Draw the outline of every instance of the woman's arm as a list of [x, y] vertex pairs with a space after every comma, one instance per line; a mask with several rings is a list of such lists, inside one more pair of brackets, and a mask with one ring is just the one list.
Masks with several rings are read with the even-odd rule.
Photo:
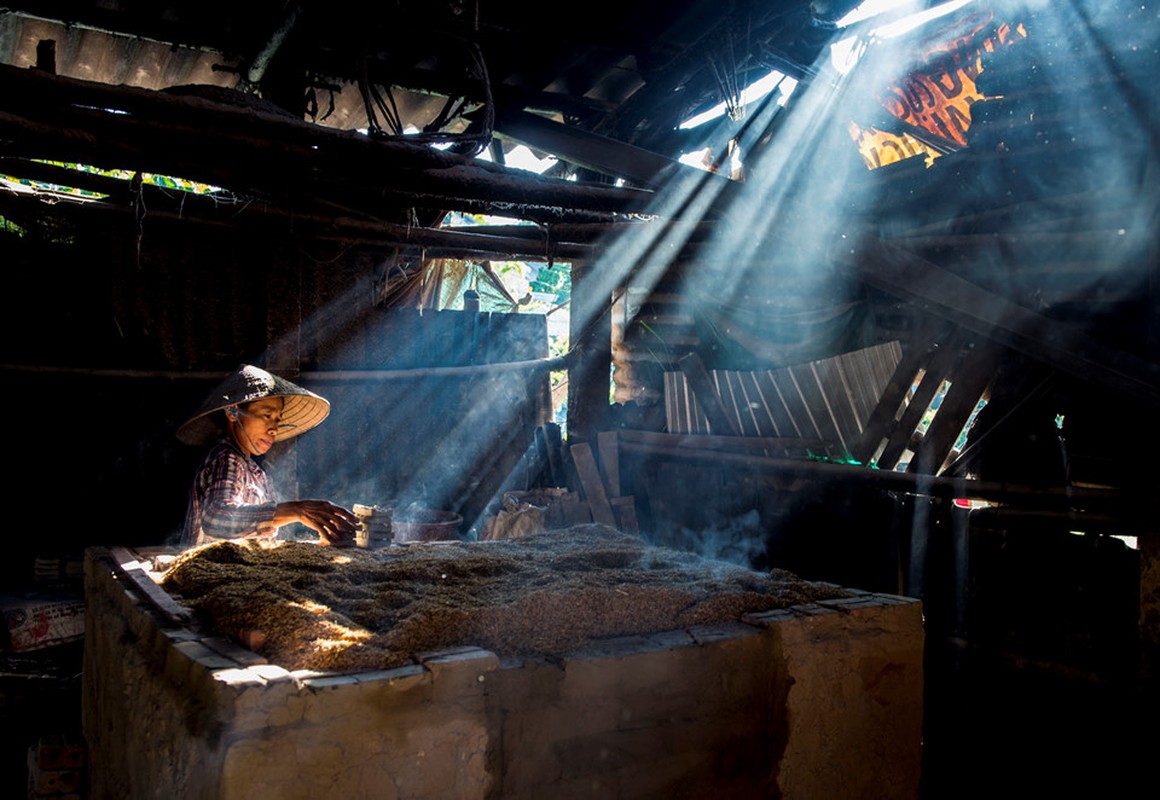
[[273, 484], [268, 475], [228, 446], [224, 446], [209, 455], [197, 478], [198, 491], [201, 498], [201, 529], [207, 535], [217, 539], [230, 539], [271, 535], [280, 527], [297, 522], [318, 533], [323, 544], [342, 545], [354, 543], [357, 518], [348, 510], [325, 500], [303, 500], [277, 503]]
[[279, 503], [274, 512], [273, 523], [277, 528], [296, 521], [318, 533], [321, 539], [321, 543], [340, 546], [354, 543], [357, 518], [348, 510], [325, 500], [302, 500]]

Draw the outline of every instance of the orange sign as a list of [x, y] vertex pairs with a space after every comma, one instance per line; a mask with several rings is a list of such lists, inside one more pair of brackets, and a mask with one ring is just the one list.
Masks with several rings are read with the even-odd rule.
[[983, 71], [982, 54], [1027, 39], [1027, 33], [1023, 26], [996, 22], [991, 11], [980, 11], [956, 22], [941, 31], [935, 39], [946, 43], [929, 49], [924, 53], [921, 66], [881, 92], [877, 98], [888, 112], [914, 130], [913, 135], [889, 133], [852, 124], [850, 132], [869, 168], [873, 169], [921, 153], [927, 156], [928, 166], [940, 153], [967, 147], [966, 135], [971, 123], [971, 106], [983, 97], [976, 88], [976, 78]]

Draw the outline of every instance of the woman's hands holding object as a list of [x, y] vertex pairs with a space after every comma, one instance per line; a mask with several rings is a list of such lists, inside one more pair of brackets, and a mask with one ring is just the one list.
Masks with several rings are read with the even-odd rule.
[[325, 500], [302, 500], [279, 503], [275, 512], [275, 525], [280, 527], [291, 522], [299, 522], [319, 534], [321, 545], [338, 546], [353, 546], [355, 542], [356, 529], [358, 521], [354, 514], [346, 509]]

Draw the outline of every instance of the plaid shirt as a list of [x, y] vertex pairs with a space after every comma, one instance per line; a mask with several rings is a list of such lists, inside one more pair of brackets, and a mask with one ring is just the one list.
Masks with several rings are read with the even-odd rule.
[[182, 542], [185, 547], [225, 539], [257, 537], [273, 537], [276, 532], [273, 522], [277, 502], [272, 479], [254, 459], [244, 453], [231, 441], [223, 439], [213, 445], [199, 469], [193, 483]]

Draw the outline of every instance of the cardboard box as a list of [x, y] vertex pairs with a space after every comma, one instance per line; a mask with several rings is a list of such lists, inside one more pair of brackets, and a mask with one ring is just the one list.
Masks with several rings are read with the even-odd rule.
[[14, 652], [27, 652], [73, 641], [83, 638], [85, 605], [83, 598], [78, 596], [56, 596], [36, 594], [20, 596], [5, 596], [0, 599], [0, 609], [3, 613], [7, 636], [7, 648]]

